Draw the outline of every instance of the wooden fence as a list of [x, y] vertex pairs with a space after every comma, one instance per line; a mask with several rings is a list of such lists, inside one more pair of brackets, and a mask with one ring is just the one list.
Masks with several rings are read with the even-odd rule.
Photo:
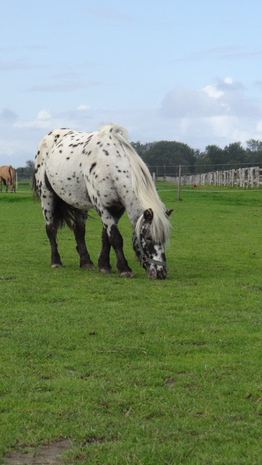
[[262, 170], [258, 167], [251, 167], [249, 168], [243, 168], [220, 171], [215, 171], [202, 174], [188, 175], [182, 175], [179, 180], [179, 176], [175, 177], [171, 177], [167, 176], [163, 177], [157, 177], [158, 180], [165, 180], [175, 184], [188, 185], [194, 185], [198, 186], [209, 185], [220, 186], [250, 188], [258, 188], [262, 183]]

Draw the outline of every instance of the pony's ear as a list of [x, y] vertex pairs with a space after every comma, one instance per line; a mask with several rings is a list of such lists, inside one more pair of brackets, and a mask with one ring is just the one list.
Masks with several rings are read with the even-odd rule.
[[145, 210], [143, 216], [144, 216], [144, 220], [147, 222], [148, 222], [152, 221], [153, 217], [153, 212], [151, 208], [148, 208], [150, 209]]
[[175, 209], [169, 209], [171, 210], [166, 210], [166, 212], [165, 212], [168, 217], [171, 215], [174, 210]]

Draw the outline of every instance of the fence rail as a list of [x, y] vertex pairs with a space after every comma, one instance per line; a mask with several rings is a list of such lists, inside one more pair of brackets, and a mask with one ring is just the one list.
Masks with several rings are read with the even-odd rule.
[[175, 177], [166, 176], [162, 177], [157, 177], [158, 180], [165, 180], [175, 184], [188, 185], [207, 185], [222, 186], [233, 187], [235, 186], [243, 188], [258, 188], [262, 183], [262, 170], [258, 167], [249, 167], [247, 168], [242, 168], [220, 171], [214, 171], [202, 174], [188, 175], [181, 175], [181, 178], [179, 180], [179, 176]]

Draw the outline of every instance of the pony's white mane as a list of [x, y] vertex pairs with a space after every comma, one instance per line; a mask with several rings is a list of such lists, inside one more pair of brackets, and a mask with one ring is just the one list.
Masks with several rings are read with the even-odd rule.
[[[130, 161], [132, 177], [132, 183], [134, 191], [141, 205], [143, 211], [150, 208], [153, 210], [152, 231], [152, 237], [155, 242], [164, 244], [168, 241], [170, 225], [169, 220], [165, 212], [165, 207], [159, 197], [150, 173], [146, 165], [133, 148], [128, 141], [128, 134], [126, 130], [120, 126], [114, 123], [105, 125], [99, 127], [99, 131], [102, 135], [115, 137], [124, 149]], [[141, 215], [137, 222], [135, 230], [137, 236], [139, 237], [144, 215]]]

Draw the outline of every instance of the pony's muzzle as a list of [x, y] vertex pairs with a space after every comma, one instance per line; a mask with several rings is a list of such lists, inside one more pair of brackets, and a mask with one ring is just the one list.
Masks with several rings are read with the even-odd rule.
[[153, 266], [155, 267], [150, 266], [146, 271], [147, 271], [147, 277], [150, 279], [155, 279], [162, 280], [166, 279], [167, 275], [167, 268], [165, 267]]

